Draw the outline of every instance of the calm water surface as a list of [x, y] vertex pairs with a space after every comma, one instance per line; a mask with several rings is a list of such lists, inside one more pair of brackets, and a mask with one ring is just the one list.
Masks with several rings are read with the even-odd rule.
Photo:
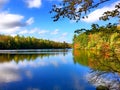
[[25, 51], [19, 50], [14, 50], [10, 51], [8, 50], [4, 51], [0, 51], [0, 90], [96, 90], [96, 87], [103, 86], [107, 87], [111, 90], [120, 90], [120, 61], [118, 57], [111, 57], [112, 54], [106, 56], [97, 52], [80, 51], [66, 50], [58, 49], [60, 50], [54, 50], [50, 49], [48, 50], [23, 50]]

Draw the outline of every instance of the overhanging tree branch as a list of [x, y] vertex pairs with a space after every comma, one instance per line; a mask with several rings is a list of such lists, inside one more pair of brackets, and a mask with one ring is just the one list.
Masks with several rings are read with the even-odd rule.
[[[64, 0], [58, 5], [53, 5], [53, 7], [51, 11], [50, 12], [50, 13], [54, 13], [54, 16], [52, 17], [54, 21], [58, 21], [60, 18], [61, 17], [65, 18], [66, 17], [70, 19], [70, 20], [74, 20], [78, 21], [82, 18], [88, 17], [87, 16], [87, 12], [90, 12], [91, 9], [93, 9], [106, 2], [110, 1], [112, 0], [99, 0], [97, 3], [96, 0]], [[100, 17], [100, 20], [107, 20], [111, 17], [116, 17], [120, 18], [120, 3], [119, 3], [114, 7], [116, 8], [112, 11], [107, 11], [102, 15], [104, 16]]]

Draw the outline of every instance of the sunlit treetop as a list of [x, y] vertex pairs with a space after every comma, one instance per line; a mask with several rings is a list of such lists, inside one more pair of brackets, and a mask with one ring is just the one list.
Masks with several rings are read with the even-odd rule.
[[[51, 9], [50, 13], [54, 13], [53, 19], [55, 20], [53, 21], [57, 21], [61, 18], [60, 17], [64, 18], [66, 17], [70, 19], [71, 20], [75, 20], [77, 22], [82, 18], [87, 18], [88, 16], [87, 17], [88, 12], [92, 11], [91, 10], [96, 8], [102, 4], [106, 2], [110, 1], [112, 0], [64, 0], [58, 5], [53, 5], [52, 10]], [[120, 16], [120, 3], [117, 3], [115, 6], [114, 10], [110, 11], [106, 11], [102, 14], [104, 15], [99, 18], [101, 20], [105, 20], [103, 21], [109, 20], [110, 17], [117, 17], [119, 20]]]

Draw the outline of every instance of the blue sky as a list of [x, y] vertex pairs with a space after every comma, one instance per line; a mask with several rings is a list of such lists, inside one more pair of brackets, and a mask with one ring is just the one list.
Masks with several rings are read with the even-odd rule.
[[50, 17], [54, 16], [48, 12], [51, 10], [53, 4], [60, 3], [61, 0], [0, 0], [0, 33], [3, 34], [15, 36], [16, 35], [31, 36], [31, 37], [33, 36], [37, 38], [40, 38], [52, 40], [63, 42], [63, 41], [70, 42], [71, 44], [74, 33], [75, 30], [81, 28], [85, 28], [89, 29], [91, 24], [93, 23], [97, 23], [101, 25], [107, 24], [109, 22], [113, 22], [113, 23], [117, 21], [118, 20], [114, 18], [109, 21], [103, 22], [105, 21], [99, 21], [99, 19], [98, 19], [102, 14], [104, 11], [113, 9], [115, 4], [119, 2], [120, 2], [119, 0], [111, 0], [111, 2], [106, 3], [102, 5], [96, 9], [92, 11], [88, 14], [89, 18], [84, 20], [82, 19], [77, 23], [74, 22], [67, 19], [60, 19], [59, 21], [55, 22], [54, 23], [52, 18]]

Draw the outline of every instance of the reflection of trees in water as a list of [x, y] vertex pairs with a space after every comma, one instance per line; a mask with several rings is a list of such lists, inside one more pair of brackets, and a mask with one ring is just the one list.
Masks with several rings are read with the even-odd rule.
[[120, 73], [120, 59], [117, 57], [120, 57], [116, 54], [112, 52], [107, 53], [109, 52], [99, 52], [95, 51], [97, 52], [79, 51], [78, 50], [73, 52], [74, 56], [74, 62], [77, 63], [81, 64], [82, 65], [88, 66], [95, 70], [106, 71], [111, 72], [115, 72]]
[[[101, 85], [107, 87], [105, 88], [109, 88], [111, 90], [120, 90], [120, 63], [119, 54], [117, 54], [113, 52], [101, 52], [95, 51], [95, 52], [79, 51], [74, 51], [74, 60], [75, 62], [83, 65], [88, 66], [91, 68], [91, 72], [88, 74], [88, 78], [87, 78], [89, 82], [93, 84], [97, 87]], [[79, 52], [79, 54], [76, 54], [76, 52]], [[83, 57], [84, 59], [84, 56], [86, 60], [84, 61]], [[104, 89], [102, 90], [106, 90], [108, 89]], [[87, 63], [84, 63], [85, 62]]]
[[73, 57], [74, 55], [73, 59], [75, 64], [78, 63], [84, 65], [84, 66], [88, 66], [88, 53], [87, 53], [84, 51], [77, 50], [73, 50]]
[[43, 53], [43, 52], [39, 54], [0, 54], [0, 62], [8, 62], [14, 60], [16, 62], [27, 60], [29, 61], [34, 60], [38, 58], [43, 59], [44, 57], [48, 57], [49, 58], [51, 56], [56, 56], [62, 54], [64, 57], [67, 53], [67, 51], [63, 51], [65, 52], [47, 52]]
[[[119, 74], [112, 72], [100, 71], [96, 70], [92, 70], [87, 76], [88, 81], [97, 87], [102, 86], [103, 86], [109, 89], [110, 90], [120, 90], [120, 78]], [[106, 89], [101, 89], [104, 90], [108, 90]]]
[[120, 74], [119, 76], [120, 72], [120, 61], [116, 53], [112, 52], [100, 52], [99, 55], [94, 55], [94, 59], [92, 63], [92, 72], [90, 74], [89, 81], [97, 86], [100, 86], [101, 85], [106, 87], [111, 90], [120, 90]]
[[91, 67], [92, 67], [96, 70], [106, 71], [111, 72], [115, 72], [120, 73], [120, 60], [117, 55], [118, 54], [113, 53], [115, 52], [111, 52], [107, 53], [109, 52], [103, 52], [105, 53], [101, 52], [97, 55], [94, 54], [94, 55]]

